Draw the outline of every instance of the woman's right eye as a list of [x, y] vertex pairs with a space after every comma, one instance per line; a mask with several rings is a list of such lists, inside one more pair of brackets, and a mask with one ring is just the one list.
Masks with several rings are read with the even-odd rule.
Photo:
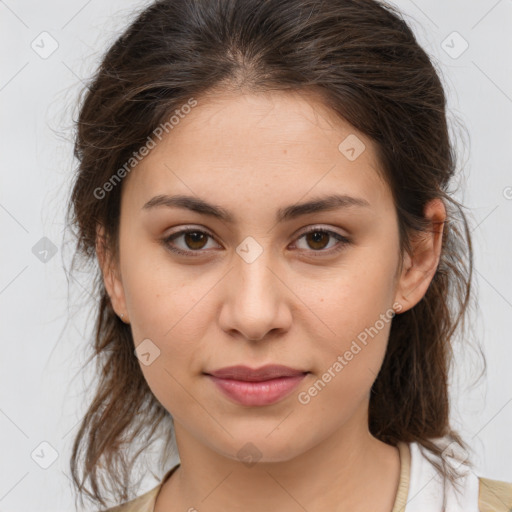
[[[168, 249], [178, 254], [186, 256], [199, 256], [199, 254], [193, 254], [196, 253], [201, 253], [204, 248], [209, 238], [213, 238], [210, 234], [204, 231], [196, 229], [186, 229], [174, 233], [164, 238], [162, 242]], [[176, 246], [176, 240], [181, 238], [183, 238], [183, 242], [185, 246], [181, 248]]]

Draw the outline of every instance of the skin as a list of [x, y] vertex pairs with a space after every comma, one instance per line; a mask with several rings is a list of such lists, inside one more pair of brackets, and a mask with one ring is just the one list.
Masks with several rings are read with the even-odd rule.
[[[445, 209], [441, 200], [429, 202], [424, 216], [432, 221], [432, 231], [414, 237], [412, 254], [405, 254], [403, 269], [399, 272], [398, 224], [391, 192], [378, 173], [379, 166], [373, 141], [328, 110], [313, 93], [276, 92], [253, 94], [218, 94], [201, 100], [123, 181], [120, 226], [120, 258], [116, 262], [101, 245], [103, 231], [99, 225], [97, 250], [106, 288], [116, 312], [130, 323], [136, 347], [148, 337], [161, 353], [150, 365], [140, 365], [153, 394], [173, 416], [181, 466], [163, 486], [157, 498], [155, 512], [196, 509], [211, 512], [240, 510], [255, 512], [279, 510], [284, 512], [338, 510], [391, 512], [397, 491], [400, 469], [399, 450], [376, 439], [368, 430], [369, 393], [385, 355], [391, 322], [387, 323], [307, 405], [298, 402], [298, 393], [308, 390], [349, 347], [356, 337], [388, 311], [404, 312], [414, 306], [424, 295], [438, 266]], [[295, 391], [277, 403], [266, 406], [242, 406], [227, 399], [202, 372], [236, 364], [258, 367], [272, 362], [311, 372]], [[336, 192], [367, 199], [370, 208], [354, 207], [309, 214], [277, 224], [274, 219], [277, 209], [329, 194]], [[185, 209], [164, 207], [142, 209], [145, 203], [158, 194], [183, 194], [196, 196], [229, 210], [235, 218], [234, 225]], [[181, 236], [170, 243], [200, 256], [179, 256], [167, 249], [161, 239], [184, 228], [202, 229], [212, 236], [201, 241]], [[313, 226], [333, 231], [352, 241], [335, 254], [331, 250], [338, 242], [334, 235], [316, 242], [302, 233]], [[364, 142], [366, 149], [352, 162], [337, 147], [351, 133]], [[248, 264], [235, 250], [250, 235], [263, 252]], [[256, 446], [261, 458], [249, 468], [236, 453], [249, 442]]]

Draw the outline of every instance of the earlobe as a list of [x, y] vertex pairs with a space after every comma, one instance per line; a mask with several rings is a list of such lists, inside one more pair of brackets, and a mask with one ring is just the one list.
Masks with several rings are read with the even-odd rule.
[[124, 290], [119, 270], [115, 261], [108, 247], [104, 233], [104, 227], [98, 224], [96, 232], [97, 233], [96, 242], [96, 254], [101, 271], [106, 292], [109, 296], [113, 309], [124, 322], [129, 323], [127, 317]]

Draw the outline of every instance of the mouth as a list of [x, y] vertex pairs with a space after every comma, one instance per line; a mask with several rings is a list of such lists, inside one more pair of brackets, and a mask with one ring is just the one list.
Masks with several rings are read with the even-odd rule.
[[283, 377], [295, 377], [309, 372], [305, 370], [301, 370], [282, 365], [271, 364], [255, 369], [242, 365], [231, 366], [208, 372], [206, 374], [219, 378], [253, 382], [259, 382], [266, 381]]
[[283, 399], [292, 392], [310, 372], [296, 369], [281, 365], [268, 365], [254, 370], [245, 366], [232, 366], [209, 372], [205, 374], [226, 397], [239, 404], [247, 406], [261, 406], [273, 404]]

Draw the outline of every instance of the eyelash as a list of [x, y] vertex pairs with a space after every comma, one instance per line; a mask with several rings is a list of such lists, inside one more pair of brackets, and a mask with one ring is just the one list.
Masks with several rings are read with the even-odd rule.
[[[337, 239], [339, 242], [335, 247], [328, 250], [311, 250], [306, 252], [321, 253], [318, 255], [314, 254], [314, 257], [319, 257], [327, 255], [332, 255], [336, 254], [342, 250], [348, 245], [351, 244], [351, 240], [333, 231], [314, 227], [302, 233], [301, 233], [297, 239], [298, 240], [311, 233], [326, 233]], [[186, 229], [174, 233], [162, 239], [162, 242], [165, 247], [171, 251], [182, 256], [199, 257], [204, 250], [186, 251], [183, 250], [171, 245], [171, 242], [175, 239], [189, 233], [201, 233], [213, 238], [215, 238], [207, 232], [199, 229]]]

